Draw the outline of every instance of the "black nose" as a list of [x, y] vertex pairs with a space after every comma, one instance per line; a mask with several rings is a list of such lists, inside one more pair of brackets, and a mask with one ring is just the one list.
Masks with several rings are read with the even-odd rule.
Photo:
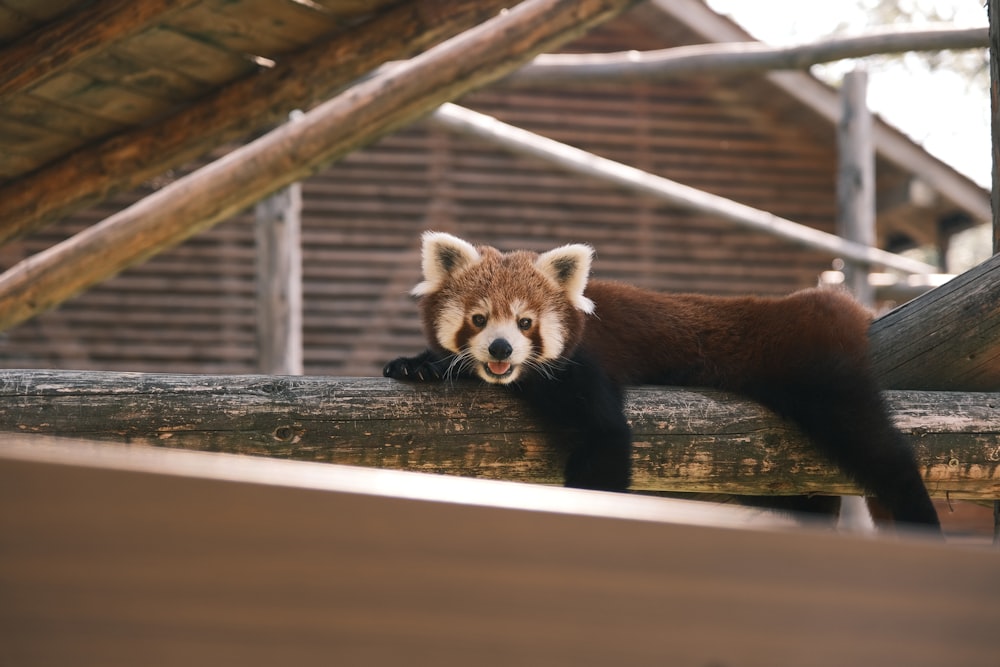
[[503, 360], [508, 358], [512, 353], [513, 349], [509, 342], [505, 339], [500, 338], [493, 341], [488, 348], [490, 355], [497, 360]]

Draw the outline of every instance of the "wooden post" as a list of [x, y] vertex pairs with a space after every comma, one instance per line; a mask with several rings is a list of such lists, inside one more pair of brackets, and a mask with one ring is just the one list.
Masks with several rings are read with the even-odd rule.
[[[837, 187], [837, 233], [844, 239], [870, 247], [876, 246], [874, 175], [874, 148], [872, 138], [872, 118], [867, 103], [867, 72], [859, 67], [844, 76], [841, 91], [842, 115], [837, 127], [839, 161]], [[861, 303], [870, 306], [874, 305], [874, 290], [869, 281], [870, 267], [847, 258], [843, 268], [846, 286]]]
[[[303, 374], [302, 315], [301, 183], [296, 182], [258, 203], [255, 210], [256, 224], [257, 292], [257, 328], [258, 370], [263, 373], [278, 375], [299, 375]], [[290, 113], [290, 121], [294, 122], [303, 116], [301, 110]]]
[[987, 4], [989, 19], [990, 69], [991, 87], [991, 124], [993, 165], [992, 178], [993, 248], [994, 254], [1000, 254], [1000, 0], [988, 0]]
[[[872, 131], [872, 118], [867, 102], [867, 73], [862, 67], [858, 67], [844, 75], [841, 90], [841, 116], [837, 124], [838, 156], [837, 201], [837, 232], [843, 239], [871, 247], [876, 247], [875, 216], [875, 182], [874, 167], [875, 155]], [[845, 285], [858, 301], [868, 306], [875, 305], [875, 290], [868, 279], [873, 267], [850, 260], [842, 260]], [[841, 503], [840, 526], [858, 532], [872, 532], [875, 528], [868, 509], [863, 500], [856, 496], [844, 496]]]

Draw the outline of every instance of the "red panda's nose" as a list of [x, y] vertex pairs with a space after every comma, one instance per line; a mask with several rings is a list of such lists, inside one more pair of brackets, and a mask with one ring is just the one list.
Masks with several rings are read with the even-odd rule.
[[506, 339], [498, 338], [491, 343], [488, 348], [488, 351], [493, 358], [499, 360], [503, 360], [509, 358], [513, 351], [511, 344]]

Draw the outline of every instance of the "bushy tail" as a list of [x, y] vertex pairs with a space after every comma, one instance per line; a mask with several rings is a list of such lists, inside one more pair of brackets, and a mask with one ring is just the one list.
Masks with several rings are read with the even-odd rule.
[[754, 389], [750, 393], [780, 414], [796, 422], [815, 445], [846, 474], [880, 502], [890, 512], [895, 521], [939, 527], [938, 516], [924, 484], [910, 444], [892, 423], [875, 382], [854, 370], [850, 372], [815, 374], [810, 380], [791, 383], [778, 389]]

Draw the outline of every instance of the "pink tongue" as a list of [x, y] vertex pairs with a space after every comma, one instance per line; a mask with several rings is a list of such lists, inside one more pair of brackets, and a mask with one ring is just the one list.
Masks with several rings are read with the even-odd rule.
[[488, 367], [491, 372], [496, 375], [502, 375], [508, 372], [511, 366], [510, 362], [488, 362]]

